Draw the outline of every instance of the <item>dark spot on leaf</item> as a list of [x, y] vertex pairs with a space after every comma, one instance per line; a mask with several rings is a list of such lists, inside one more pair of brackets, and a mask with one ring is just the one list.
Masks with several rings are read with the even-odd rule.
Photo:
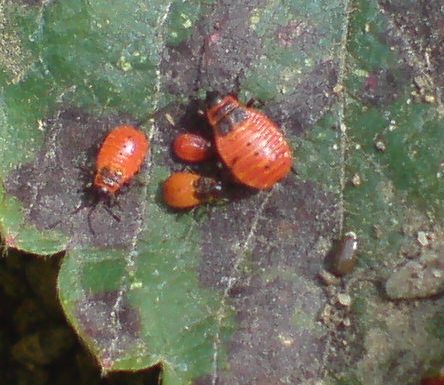
[[337, 83], [337, 63], [330, 61], [320, 63], [311, 73], [310, 72], [300, 84], [298, 84], [294, 91], [285, 95], [275, 103], [268, 103], [264, 109], [273, 120], [280, 125], [285, 125], [287, 132], [296, 134], [308, 129], [318, 121], [328, 110], [335, 100], [332, 90]]
[[362, 101], [367, 104], [384, 106], [392, 102], [398, 98], [400, 90], [409, 81], [410, 77], [406, 72], [406, 68], [399, 68], [396, 74], [390, 71], [381, 69], [377, 71], [370, 73], [364, 81], [361, 97]]
[[[231, 339], [228, 358], [230, 370], [228, 374], [222, 369], [217, 373], [218, 384], [241, 383], [267, 384], [284, 382], [299, 383], [305, 378], [314, 377], [320, 367], [319, 357], [324, 348], [318, 334], [310, 331], [310, 322], [315, 323], [317, 313], [326, 302], [315, 278], [321, 266], [325, 251], [318, 247], [318, 242], [325, 235], [335, 231], [337, 214], [334, 203], [335, 197], [314, 185], [296, 180], [294, 176], [290, 176], [270, 192], [263, 192], [211, 212], [207, 222], [202, 224], [202, 261], [200, 267], [200, 280], [203, 285], [226, 290], [237, 317], [238, 329]], [[298, 319], [296, 309], [308, 319], [308, 324]], [[261, 208], [266, 194], [271, 194], [265, 205]]]
[[119, 297], [119, 292], [115, 291], [109, 291], [109, 292], [87, 295], [77, 303], [76, 316], [88, 338], [92, 339], [101, 351], [99, 355], [102, 361], [110, 360], [111, 361], [120, 356], [122, 351], [126, 350], [135, 343], [139, 336], [140, 332], [140, 323], [139, 316], [136, 310], [129, 305], [128, 300], [125, 296]]
[[[241, 257], [242, 252], [248, 254], [248, 259], [254, 267], [254, 271], [261, 269], [279, 268], [284, 270], [292, 269], [308, 277], [314, 277], [322, 264], [323, 257], [322, 253], [313, 255], [315, 244], [323, 234], [328, 234], [335, 230], [335, 218], [336, 212], [333, 195], [327, 193], [308, 183], [301, 183], [295, 180], [294, 176], [290, 176], [273, 190], [272, 194], [262, 212], [258, 212], [264, 197], [264, 192], [251, 196], [247, 199], [234, 202], [222, 209], [211, 211], [207, 222], [202, 224], [202, 242], [203, 261], [200, 269], [200, 279], [205, 286], [218, 287], [224, 287], [227, 279], [230, 275], [235, 260]], [[241, 251], [237, 248], [246, 241], [253, 220], [258, 214], [259, 218], [253, 240], [246, 250]], [[220, 250], [225, 250], [222, 256]]]
[[[208, 375], [200, 377], [193, 381], [193, 385], [208, 385], [213, 383], [212, 379], [210, 375]], [[220, 384], [219, 380], [216, 380], [215, 384], [217, 385], [221, 385]]]
[[41, 6], [43, 4], [43, 0], [20, 0], [17, 2], [24, 4], [24, 5], [35, 6]]
[[278, 44], [286, 48], [294, 47], [296, 49], [300, 51], [305, 52], [309, 51], [313, 46], [319, 42], [319, 37], [321, 36], [318, 31], [314, 31], [314, 25], [309, 23], [304, 20], [290, 20], [286, 25], [278, 27], [276, 31], [277, 39]]
[[[265, 37], [256, 35], [255, 31], [244, 21], [252, 18], [251, 12], [257, 7], [263, 7], [263, 1], [249, 2], [249, 6], [229, 0], [223, 7], [210, 8], [202, 13], [208, 15], [198, 24], [190, 38], [176, 47], [170, 47], [164, 56], [161, 67], [165, 76], [165, 85], [169, 93], [195, 96], [199, 89], [211, 89], [223, 94], [232, 93], [244, 79], [245, 73], [254, 69], [266, 49], [263, 43]], [[284, 124], [289, 133], [299, 133], [315, 124], [327, 111], [336, 99], [332, 91], [337, 82], [337, 63], [333, 61], [324, 61], [319, 63], [296, 87], [284, 95], [276, 94], [274, 100], [266, 105], [265, 112], [280, 125]], [[312, 52], [322, 37], [322, 32], [305, 23], [298, 22], [290, 23], [285, 27], [279, 27], [275, 34], [287, 44], [294, 44], [302, 51]], [[230, 127], [220, 126], [221, 133], [229, 131]], [[241, 115], [235, 121], [244, 120]], [[214, 25], [219, 26], [215, 31]]]
[[[219, 369], [216, 384], [225, 385], [236, 383], [241, 384], [271, 384], [288, 383], [295, 384], [302, 383], [304, 379], [315, 377], [321, 366], [320, 358], [324, 348], [324, 343], [317, 333], [309, 332], [310, 324], [302, 320], [305, 317], [315, 319], [320, 305], [323, 301], [321, 289], [314, 290], [301, 280], [289, 280], [279, 277], [265, 281], [256, 276], [242, 278], [230, 293], [232, 306], [236, 309], [238, 330], [233, 334], [229, 345], [228, 360], [229, 371]], [[197, 380], [195, 384], [212, 384], [208, 376]], [[295, 313], [296, 305], [299, 313]]]
[[225, 94], [232, 92], [235, 86], [240, 73], [251, 66], [252, 62], [259, 57], [263, 49], [260, 39], [244, 20], [250, 20], [252, 11], [263, 2], [255, 0], [249, 2], [248, 6], [242, 3], [231, 1], [226, 2], [223, 7], [213, 7], [209, 4], [209, 9], [202, 12], [207, 15], [197, 26], [189, 39], [176, 47], [171, 47], [164, 56], [161, 67], [166, 78], [166, 86], [169, 92], [176, 94], [191, 94], [195, 92], [196, 87], [206, 89], [215, 89]]
[[248, 284], [239, 283], [246, 290], [233, 299], [233, 303], [237, 311], [237, 321], [240, 329], [232, 336], [229, 355], [230, 369], [230, 374], [226, 380], [220, 383], [230, 384], [230, 377], [234, 376], [239, 383], [270, 384], [277, 384], [286, 381], [290, 383], [301, 383], [304, 379], [315, 376], [321, 365], [319, 358], [324, 348], [323, 344], [316, 333], [311, 333], [300, 325], [295, 314], [295, 300], [298, 304], [298, 310], [307, 316], [314, 318], [323, 300], [321, 291], [312, 292], [302, 281], [292, 281], [281, 278], [276, 278], [267, 282], [255, 277], [249, 280], [245, 280]]
[[[394, 31], [389, 31], [387, 38], [390, 44], [398, 47], [403, 51], [405, 56], [411, 56], [413, 51], [416, 57], [425, 59], [427, 66], [426, 68], [420, 66], [410, 69], [409, 72], [413, 70], [413, 77], [424, 76], [424, 69], [433, 80], [433, 86], [430, 83], [430, 87], [423, 92], [435, 94], [434, 87], [436, 87], [441, 91], [435, 93], [443, 96], [444, 84], [444, 78], [442, 74], [444, 71], [444, 46], [442, 43], [444, 39], [444, 30], [442, 26], [443, 14], [442, 1], [389, 1], [385, 0], [380, 2], [382, 7], [394, 21], [396, 28], [402, 30], [402, 38]], [[411, 75], [404, 80], [408, 82], [412, 75]], [[408, 46], [404, 44], [408, 40]]]

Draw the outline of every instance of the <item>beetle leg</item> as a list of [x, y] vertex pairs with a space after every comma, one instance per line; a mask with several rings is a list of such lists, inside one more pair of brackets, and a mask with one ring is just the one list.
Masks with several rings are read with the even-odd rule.
[[[71, 216], [76, 214], [83, 209], [89, 206], [90, 205], [83, 203], [85, 202], [81, 202], [79, 206], [74, 209], [73, 211], [69, 212], [70, 217]], [[59, 225], [61, 223], [63, 219], [60, 219], [55, 222], [49, 225], [48, 224], [48, 229], [52, 229]]]
[[[111, 208], [105, 205], [104, 207], [107, 212], [112, 216], [112, 218], [118, 222], [122, 221], [121, 220], [121, 218], [117, 215], [112, 212]], [[117, 204], [120, 210], [120, 205], [118, 205], [118, 202]]]
[[94, 238], [96, 237], [96, 233], [93, 228], [91, 218], [93, 212], [97, 206], [92, 206], [87, 215], [87, 219], [88, 227], [90, 231]]
[[246, 107], [249, 108], [253, 106], [253, 105], [257, 107], [262, 107], [264, 106], [264, 102], [260, 100], [253, 98], [252, 98], [246, 103]]

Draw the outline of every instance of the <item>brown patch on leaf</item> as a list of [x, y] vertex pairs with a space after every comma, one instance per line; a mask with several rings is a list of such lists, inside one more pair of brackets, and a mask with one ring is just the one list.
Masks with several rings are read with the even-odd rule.
[[20, 3], [31, 6], [42, 6], [43, 4], [43, 0], [19, 0]]
[[300, 83], [296, 85], [293, 91], [285, 95], [277, 101], [269, 102], [264, 108], [264, 112], [285, 129], [285, 132], [299, 135], [308, 130], [329, 110], [332, 104], [337, 100], [333, 90], [337, 82], [337, 63], [331, 61], [327, 61], [318, 64]]
[[319, 246], [323, 237], [335, 231], [337, 215], [334, 196], [310, 184], [299, 181], [292, 175], [270, 192], [263, 192], [229, 205], [223, 211], [219, 208], [210, 215], [208, 222], [203, 224], [201, 230], [203, 239], [200, 278], [202, 284], [224, 290], [227, 297], [227, 303], [236, 314], [237, 330], [230, 339], [228, 355], [229, 369], [219, 369], [216, 384], [243, 383], [266, 384], [283, 382], [296, 383], [316, 376], [321, 366], [320, 359], [325, 345], [320, 337], [323, 333], [317, 322], [317, 314], [325, 303], [325, 298], [316, 280], [325, 252]]
[[444, 71], [444, 47], [443, 43], [444, 37], [443, 10], [441, 1], [420, 1], [406, 2], [401, 0], [389, 1], [384, 0], [381, 5], [387, 13], [388, 17], [393, 20], [398, 32], [399, 46], [404, 48], [407, 61], [415, 70], [415, 76], [424, 76], [424, 73], [429, 76], [425, 92], [442, 96], [444, 89], [444, 78], [442, 74]]
[[[197, 27], [191, 37], [176, 47], [170, 47], [164, 56], [161, 67], [165, 76], [165, 87], [171, 93], [195, 96], [199, 89], [216, 90], [222, 94], [237, 93], [246, 73], [255, 66], [264, 54], [264, 39], [276, 39], [277, 44], [289, 45], [294, 44], [302, 51], [311, 51], [318, 44], [321, 32], [303, 22], [291, 22], [285, 27], [277, 26], [276, 30], [270, 31], [269, 37], [259, 36], [245, 20], [250, 20], [255, 9], [265, 6], [262, 1], [253, 1], [246, 6], [238, 2], [229, 2], [222, 7], [217, 7], [209, 13]], [[337, 82], [337, 63], [330, 61], [322, 61], [285, 95], [279, 95], [265, 106], [264, 111], [280, 125], [285, 125], [287, 132], [298, 134], [318, 121], [329, 108], [336, 99], [333, 89]]]
[[[286, 383], [296, 384], [317, 376], [321, 366], [321, 359], [324, 348], [321, 329], [316, 328], [316, 316], [320, 302], [322, 302], [322, 293], [319, 288], [308, 286], [304, 280], [290, 280], [280, 277], [265, 281], [258, 276], [254, 277], [240, 281], [236, 290], [237, 294], [232, 297], [232, 304], [236, 310], [237, 331], [232, 335], [229, 345], [228, 360], [228, 367], [219, 369], [215, 383], [226, 385], [235, 383], [242, 384], [253, 384], [258, 385]], [[194, 384], [208, 384], [213, 383], [211, 378], [207, 376], [198, 380]]]
[[[322, 356], [323, 344], [312, 328], [315, 321], [315, 316], [322, 296], [319, 290], [311, 291], [303, 281], [292, 281], [281, 278], [265, 281], [254, 277], [249, 283], [246, 293], [241, 293], [232, 301], [238, 312], [237, 320], [240, 326], [238, 331], [232, 336], [229, 357], [231, 372], [227, 377], [231, 379], [235, 379], [240, 383], [268, 384], [273, 383], [279, 383], [286, 379], [294, 384], [315, 376], [320, 367], [319, 357]], [[296, 312], [304, 313], [309, 321], [304, 325], [306, 329], [296, 326]], [[233, 382], [224, 381], [228, 384]]]
[[[203, 224], [201, 229], [203, 242], [202, 247], [203, 257], [200, 269], [200, 278], [203, 285], [221, 288], [224, 287], [238, 258], [245, 254], [255, 270], [275, 268], [284, 269], [292, 268], [308, 277], [314, 277], [322, 264], [322, 255], [315, 252], [316, 244], [320, 238], [334, 230], [336, 221], [336, 211], [334, 197], [310, 184], [297, 181], [291, 174], [284, 182], [274, 188], [262, 212], [260, 206], [267, 192], [263, 192], [239, 201], [230, 203], [223, 211], [219, 206], [211, 212], [207, 222]], [[259, 216], [252, 239], [246, 244], [255, 216]]]
[[114, 360], [122, 356], [138, 339], [140, 330], [140, 323], [139, 316], [136, 310], [130, 306], [126, 297], [117, 291], [109, 291], [109, 292], [87, 295], [77, 303], [76, 316], [79, 321], [82, 330], [86, 335], [85, 337], [94, 341], [94, 346], [97, 346], [100, 351], [98, 355], [103, 367], [105, 368], [111, 368]]
[[363, 84], [360, 97], [364, 103], [372, 105], [383, 106], [391, 103], [397, 99], [405, 86], [411, 80], [411, 76], [408, 72], [407, 68], [404, 66], [396, 71], [380, 69], [376, 71], [369, 73]]
[[176, 94], [195, 94], [197, 88], [209, 88], [216, 89], [222, 93], [233, 92], [236, 86], [237, 79], [260, 55], [262, 51], [261, 40], [245, 21], [250, 19], [252, 10], [262, 5], [263, 1], [253, 0], [246, 5], [235, 1], [228, 1], [224, 5], [208, 9], [208, 13], [189, 39], [176, 47], [171, 47], [164, 56], [164, 60], [161, 66], [167, 79], [166, 86], [169, 91]]

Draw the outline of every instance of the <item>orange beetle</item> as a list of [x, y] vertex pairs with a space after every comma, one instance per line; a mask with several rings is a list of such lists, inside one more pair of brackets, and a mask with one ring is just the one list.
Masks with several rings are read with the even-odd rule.
[[100, 148], [96, 162], [96, 170], [93, 185], [97, 190], [109, 196], [112, 196], [121, 189], [124, 184], [128, 183], [139, 170], [149, 150], [149, 143], [144, 133], [132, 126], [128, 125], [120, 125], [115, 128], [108, 134]]
[[184, 172], [178, 172], [170, 175], [163, 185], [163, 199], [168, 206], [178, 209], [188, 209], [210, 201], [218, 196], [222, 189], [221, 183], [211, 178], [202, 176], [194, 173]]
[[176, 156], [182, 160], [189, 162], [201, 162], [209, 159], [213, 154], [211, 144], [212, 143], [205, 138], [199, 135], [191, 133], [183, 133], [176, 137], [173, 143], [173, 151]]
[[248, 107], [240, 103], [234, 95], [221, 96], [216, 92], [208, 92], [207, 97], [207, 118], [213, 129], [215, 145], [219, 156], [238, 182], [256, 189], [269, 189], [288, 174], [292, 165], [292, 157], [290, 148], [278, 126], [260, 111]]

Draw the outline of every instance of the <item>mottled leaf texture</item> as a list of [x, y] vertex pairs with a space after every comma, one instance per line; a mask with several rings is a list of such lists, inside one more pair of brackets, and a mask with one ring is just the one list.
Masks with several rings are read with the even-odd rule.
[[[0, 2], [0, 148], [0, 225], [5, 244], [40, 256], [66, 251], [58, 279], [59, 296], [67, 317], [86, 346], [94, 353], [104, 373], [115, 370], [135, 370], [160, 365], [162, 384], [228, 385], [295, 384], [418, 384], [423, 374], [443, 366], [444, 217], [444, 107], [444, 8], [441, 1], [285, 0], [218, 1], [94, 0], [22, 1], [4, 0]], [[207, 90], [238, 94], [241, 100], [257, 99], [261, 109], [281, 126], [294, 151], [294, 172], [269, 191], [256, 192], [228, 183], [226, 200], [183, 213], [170, 210], [162, 203], [160, 185], [172, 170], [191, 169], [226, 180], [226, 174], [212, 162], [191, 167], [178, 162], [169, 151], [174, 136], [187, 130], [210, 133], [201, 111]], [[117, 203], [109, 209], [104, 202], [93, 205], [87, 187], [91, 181], [96, 153], [108, 130], [121, 123], [135, 124], [150, 137], [152, 150], [138, 176], [117, 196]], [[321, 272], [336, 239], [353, 230], [358, 238], [358, 266], [350, 275], [339, 278]]]

